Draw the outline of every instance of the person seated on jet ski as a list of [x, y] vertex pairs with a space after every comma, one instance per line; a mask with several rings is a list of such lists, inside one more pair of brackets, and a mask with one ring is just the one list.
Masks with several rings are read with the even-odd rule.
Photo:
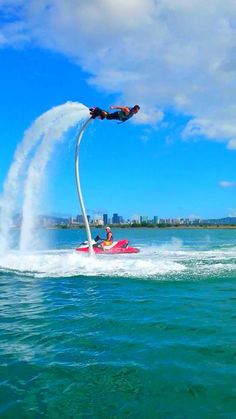
[[113, 235], [111, 230], [110, 227], [107, 226], [105, 229], [106, 231], [106, 237], [107, 238], [103, 239], [99, 236], [97, 236], [95, 240], [98, 241], [98, 240], [102, 240], [101, 246], [102, 245], [103, 245], [107, 246], [111, 244], [112, 244], [113, 240]]
[[95, 116], [97, 112], [97, 116], [101, 119], [113, 120], [117, 120], [121, 122], [125, 122], [139, 112], [141, 106], [137, 105], [132, 106], [134, 107], [122, 106], [110, 106], [110, 109], [117, 109], [117, 111], [112, 113], [110, 113], [104, 110], [100, 110], [99, 108], [92, 108], [91, 107], [90, 112], [93, 117], [93, 111]]
[[105, 230], [106, 230], [106, 241], [105, 239], [106, 244], [111, 244], [113, 241], [113, 235], [111, 230], [110, 227], [107, 226]]

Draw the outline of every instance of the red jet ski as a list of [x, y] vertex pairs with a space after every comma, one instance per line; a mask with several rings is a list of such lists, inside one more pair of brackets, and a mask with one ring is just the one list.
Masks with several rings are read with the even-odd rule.
[[[107, 244], [105, 240], [99, 243], [95, 240], [92, 241], [94, 253], [97, 254], [124, 254], [139, 253], [140, 249], [128, 246], [129, 242], [125, 238], [124, 240], [114, 241], [111, 243]], [[75, 249], [78, 252], [85, 253], [89, 253], [89, 248], [87, 240], [80, 245], [80, 246]]]

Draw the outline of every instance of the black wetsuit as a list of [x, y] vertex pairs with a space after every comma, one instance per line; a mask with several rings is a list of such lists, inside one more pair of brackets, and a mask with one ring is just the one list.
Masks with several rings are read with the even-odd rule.
[[[111, 113], [104, 111], [101, 109], [97, 107], [95, 108], [90, 108], [90, 114], [93, 119], [97, 118], [98, 117], [101, 119], [113, 120], [117, 120], [121, 122], [125, 122], [132, 117], [135, 113], [133, 108], [129, 108], [129, 112], [127, 115], [123, 110], [119, 110], [115, 112]], [[105, 112], [107, 114], [102, 114]]]
[[[113, 234], [109, 231], [107, 234], [106, 241], [111, 241], [112, 243], [113, 239]], [[111, 233], [110, 240], [109, 238], [109, 234]]]
[[131, 108], [129, 113], [127, 114], [122, 110], [117, 111], [112, 113], [108, 113], [106, 116], [106, 119], [111, 120], [120, 120], [118, 121], [124, 122], [131, 118], [134, 114], [134, 113]]

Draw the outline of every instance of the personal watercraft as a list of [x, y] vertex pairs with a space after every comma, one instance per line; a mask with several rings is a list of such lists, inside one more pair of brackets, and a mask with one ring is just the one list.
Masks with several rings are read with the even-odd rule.
[[[95, 240], [92, 240], [93, 249], [95, 254], [124, 254], [139, 253], [139, 249], [128, 245], [129, 244], [128, 240], [124, 239], [124, 240], [113, 241], [112, 243], [107, 244], [106, 241], [99, 242]], [[75, 249], [78, 252], [85, 253], [89, 253], [89, 246], [87, 241], [83, 242], [81, 245]]]

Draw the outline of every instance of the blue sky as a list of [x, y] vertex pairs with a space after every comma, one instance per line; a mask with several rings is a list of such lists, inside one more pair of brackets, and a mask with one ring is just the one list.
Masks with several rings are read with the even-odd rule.
[[[107, 0], [98, 0], [95, 7], [90, 0], [86, 3], [58, 0], [32, 2], [30, 9], [23, 1], [5, 0], [0, 4], [0, 89], [1, 93], [0, 142], [0, 194], [17, 145], [21, 140], [24, 132], [38, 116], [52, 107], [64, 103], [69, 100], [81, 102], [89, 107], [95, 105], [106, 108], [110, 105], [140, 103], [142, 111], [134, 121], [119, 125], [112, 121], [95, 121], [85, 135], [81, 148], [81, 168], [82, 184], [86, 206], [89, 213], [114, 212], [129, 217], [135, 214], [165, 217], [218, 217], [236, 214], [235, 191], [236, 126], [235, 119], [235, 82], [236, 62], [233, 41], [236, 31], [233, 21], [236, 11], [234, 2], [227, 0], [223, 5], [217, 0], [213, 0], [201, 7], [193, 0], [176, 0], [175, 5], [168, 0], [156, 1], [136, 0], [135, 10], [131, 3], [133, 20], [128, 20], [122, 11], [122, 0], [113, 5]], [[73, 137], [56, 151], [49, 172], [49, 185], [46, 190], [44, 210], [48, 213], [75, 214], [79, 213], [74, 176], [74, 151], [75, 137]], [[106, 12], [101, 15], [101, 4]], [[200, 24], [201, 31], [196, 31]]]

